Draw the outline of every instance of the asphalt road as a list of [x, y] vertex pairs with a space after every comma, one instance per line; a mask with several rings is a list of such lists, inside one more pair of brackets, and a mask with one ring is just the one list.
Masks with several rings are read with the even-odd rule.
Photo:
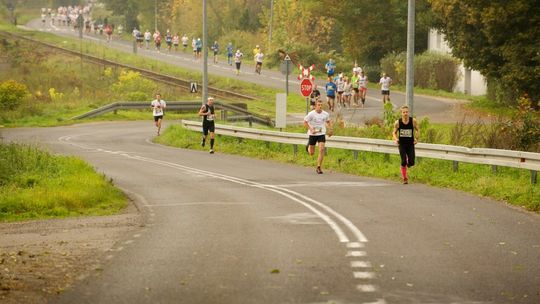
[[151, 142], [154, 131], [151, 121], [99, 123], [51, 128], [6, 129], [1, 132], [4, 139], [39, 143], [58, 153], [81, 157], [111, 178], [135, 200], [146, 220], [146, 225], [123, 239], [103, 259], [102, 269], [59, 296], [55, 303], [410, 303], [540, 303], [540, 216], [509, 207], [502, 203], [458, 192], [416, 184], [402, 185], [396, 182], [366, 178], [330, 172], [320, 175], [310, 168], [220, 154], [218, 137], [217, 154], [159, 146]]
[[[251, 59], [251, 50], [243, 50], [245, 55], [240, 75], [236, 77], [234, 66], [230, 66], [225, 62], [213, 63], [209, 54], [208, 74], [226, 77], [235, 78], [267, 87], [285, 90], [286, 83], [284, 75], [277, 71], [263, 69], [261, 76], [254, 73], [254, 66]], [[455, 123], [462, 120], [464, 115], [459, 106], [463, 101], [419, 95], [415, 95], [414, 102], [414, 111], [417, 118], [427, 117], [433, 122]], [[149, 50], [139, 49], [137, 54], [144, 57], [159, 60], [168, 64], [175, 65], [187, 69], [202, 72], [202, 60], [194, 60], [190, 45], [186, 53], [181, 52], [167, 52], [165, 48], [166, 43], [162, 43], [162, 51], [159, 53], [151, 47]], [[362, 124], [369, 119], [382, 116], [382, 101], [379, 90], [368, 89], [366, 105], [364, 109], [341, 109], [340, 113], [347, 122], [355, 124]], [[67, 37], [79, 37], [79, 32], [66, 26], [52, 25], [48, 21], [44, 27], [39, 18], [26, 24], [29, 28]], [[106, 35], [95, 35], [92, 30], [90, 35], [83, 34], [84, 39], [105, 45], [114, 49], [132, 53], [134, 48], [131, 42], [114, 39], [111, 43], [106, 43]], [[405, 104], [405, 93], [391, 91], [391, 100], [395, 107]], [[289, 77], [289, 91], [295, 94], [299, 94], [299, 81], [295, 78], [298, 76], [294, 74]], [[325, 79], [316, 79], [319, 87], [324, 89]], [[192, 81], [201, 83], [201, 79], [192, 79]], [[379, 79], [372, 79], [369, 81], [378, 83]], [[302, 113], [296, 113], [298, 117], [302, 118]], [[323, 90], [321, 95], [325, 95]]]

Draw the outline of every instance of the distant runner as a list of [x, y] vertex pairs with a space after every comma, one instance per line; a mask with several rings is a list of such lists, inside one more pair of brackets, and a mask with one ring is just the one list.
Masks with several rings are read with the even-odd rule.
[[383, 77], [381, 78], [379, 83], [381, 86], [381, 92], [383, 99], [383, 104], [390, 101], [390, 97], [389, 99], [390, 93], [390, 87], [392, 83], [392, 79], [385, 74], [387, 73], [383, 73]]

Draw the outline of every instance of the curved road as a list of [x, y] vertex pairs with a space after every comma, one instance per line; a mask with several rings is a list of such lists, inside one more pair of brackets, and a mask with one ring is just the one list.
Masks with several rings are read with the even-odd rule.
[[[285, 76], [277, 71], [263, 69], [262, 74], [258, 75], [254, 73], [254, 67], [251, 63], [251, 50], [244, 50], [245, 58], [242, 64], [242, 71], [239, 76], [235, 76], [234, 67], [222, 62], [214, 64], [209, 54], [208, 74], [238, 79], [267, 87], [285, 90]], [[430, 121], [435, 122], [454, 123], [462, 120], [464, 116], [459, 106], [463, 101], [427, 96], [415, 95], [414, 102], [415, 115], [420, 119], [424, 117], [429, 117]], [[181, 67], [185, 69], [202, 72], [202, 60], [194, 60], [191, 51], [185, 53], [181, 52], [168, 53], [162, 43], [162, 52], [159, 53], [152, 48], [148, 49], [138, 49], [138, 55]], [[373, 117], [379, 117], [383, 114], [380, 90], [369, 89], [367, 96], [366, 107], [362, 109], [342, 109], [340, 113], [346, 121], [357, 124], [362, 123]], [[44, 27], [39, 18], [26, 24], [28, 28], [48, 32], [57, 35], [71, 37], [78, 37], [79, 32], [67, 26], [53, 25], [48, 22]], [[93, 32], [88, 35], [84, 34], [83, 38], [88, 41], [93, 41], [121, 51], [132, 53], [134, 48], [131, 42], [113, 39], [110, 43], [106, 43], [105, 34], [96, 36]], [[395, 106], [400, 106], [405, 103], [405, 93], [391, 91], [391, 98]], [[289, 76], [289, 91], [299, 94], [299, 82], [296, 78], [296, 74]], [[317, 83], [320, 87], [324, 87], [325, 81], [318, 78]], [[296, 113], [297, 119], [302, 119], [303, 115]], [[201, 82], [200, 78], [191, 80], [195, 82]], [[379, 82], [372, 78], [371, 82]]]
[[103, 271], [84, 280], [57, 298], [56, 303], [411, 303], [540, 303], [540, 216], [511, 208], [501, 203], [454, 191], [413, 184], [405, 186], [396, 182], [372, 179], [330, 172], [318, 176], [313, 169], [235, 156], [165, 147], [151, 143], [154, 129], [151, 122], [112, 122], [50, 128], [7, 129], [2, 132], [4, 139], [39, 143], [56, 152], [81, 157], [103, 172], [134, 198], [146, 219], [146, 225], [119, 242], [109, 254], [103, 257]]

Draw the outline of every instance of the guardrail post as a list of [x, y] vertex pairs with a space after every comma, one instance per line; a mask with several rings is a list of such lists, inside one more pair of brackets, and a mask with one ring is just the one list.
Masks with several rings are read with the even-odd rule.
[[298, 152], [298, 146], [297, 145], [293, 145], [293, 150], [294, 156], [296, 156]]
[[496, 174], [498, 170], [498, 167], [496, 165], [492, 165], [491, 167], [493, 175], [494, 174]]
[[537, 171], [533, 170], [531, 170], [531, 184], [536, 184], [537, 182]]
[[385, 153], [384, 156], [384, 158], [383, 158], [385, 162], [389, 162], [390, 160], [390, 155]]
[[459, 162], [454, 160], [453, 163], [453, 171], [456, 172], [458, 171], [459, 166]]
[[357, 160], [358, 158], [358, 151], [356, 150], [353, 151], [353, 156], [354, 160]]
[[265, 144], [268, 149], [270, 148], [270, 142], [269, 141], [265, 141]]
[[252, 117], [250, 114], [248, 118], [249, 126], [250, 127], [252, 127], [253, 121], [252, 122]]
[[117, 115], [117, 111], [116, 108], [113, 112], [114, 115]]

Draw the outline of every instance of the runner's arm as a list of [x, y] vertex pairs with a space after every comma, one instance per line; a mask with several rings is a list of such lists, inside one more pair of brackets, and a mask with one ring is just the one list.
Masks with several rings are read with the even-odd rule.
[[413, 122], [414, 132], [415, 133], [414, 136], [414, 144], [416, 144], [418, 143], [420, 134], [418, 125], [416, 119], [413, 118]]
[[206, 107], [203, 105], [200, 109], [198, 115], [201, 116], [205, 116], [209, 114], [206, 112], [205, 113], [205, 109]]
[[397, 135], [398, 130], [399, 126], [399, 120], [395, 120], [397, 121], [394, 124], [394, 129], [392, 134], [393, 136], [393, 140], [397, 145], [399, 142]]

